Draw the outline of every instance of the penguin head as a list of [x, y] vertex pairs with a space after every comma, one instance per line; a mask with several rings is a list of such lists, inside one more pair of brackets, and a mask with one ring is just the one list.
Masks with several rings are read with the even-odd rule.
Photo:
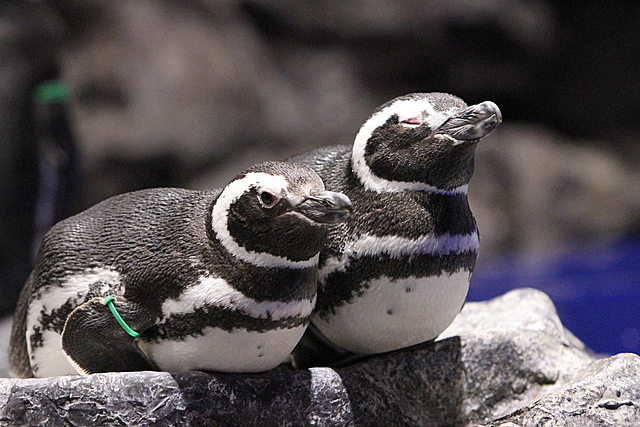
[[312, 169], [302, 165], [278, 162], [267, 162], [256, 165], [234, 178], [222, 191], [214, 203], [212, 210], [211, 224], [214, 235], [233, 256], [256, 265], [272, 267], [306, 267], [315, 265], [327, 234], [327, 224], [343, 222], [349, 218], [352, 203], [344, 194], [325, 190], [322, 180]]
[[475, 149], [479, 140], [493, 131], [502, 122], [502, 115], [497, 105], [489, 101], [470, 106], [458, 97], [443, 93], [415, 93], [396, 98], [380, 106], [364, 124], [355, 138], [352, 154], [352, 169], [366, 189], [380, 192], [385, 191], [420, 190], [444, 193], [466, 193], [468, 183], [473, 173]]

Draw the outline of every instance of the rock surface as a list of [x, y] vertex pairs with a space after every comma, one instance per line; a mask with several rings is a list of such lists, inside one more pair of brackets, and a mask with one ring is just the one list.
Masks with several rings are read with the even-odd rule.
[[366, 359], [341, 368], [318, 367], [305, 370], [285, 370], [259, 374], [243, 375], [190, 372], [179, 373], [153, 372], [117, 373], [42, 379], [0, 379], [0, 425], [20, 426], [25, 425], [232, 425], [414, 425], [418, 426], [485, 425], [508, 427], [543, 425], [547, 426], [640, 425], [640, 356], [623, 353], [606, 359], [597, 359], [560, 323], [552, 303], [544, 293], [529, 289], [519, 289], [490, 301], [468, 304], [439, 341]]
[[584, 373], [574, 378], [571, 384], [528, 405], [490, 425], [504, 427], [529, 426], [557, 426], [572, 427], [605, 426], [636, 426], [640, 424], [640, 357], [634, 354], [624, 353], [606, 359], [593, 362]]

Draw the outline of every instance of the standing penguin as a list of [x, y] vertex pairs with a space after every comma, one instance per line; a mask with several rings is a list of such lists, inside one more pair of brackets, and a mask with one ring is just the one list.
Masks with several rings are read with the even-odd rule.
[[320, 255], [318, 300], [312, 323], [315, 332], [339, 349], [358, 354], [371, 354], [389, 351], [434, 339], [451, 323], [464, 304], [478, 252], [479, 238], [476, 222], [468, 205], [467, 192], [474, 166], [474, 153], [479, 140], [493, 131], [502, 121], [500, 110], [492, 101], [468, 106], [458, 97], [442, 93], [416, 93], [399, 97], [379, 107], [360, 129], [352, 147], [342, 146], [326, 147], [291, 158], [287, 161], [308, 165], [320, 175], [328, 189], [345, 193], [353, 203], [352, 217], [348, 222], [331, 227], [328, 242]]
[[155, 369], [179, 371], [197, 369], [233, 372], [251, 372], [268, 370], [281, 363], [295, 346], [307, 326], [316, 298], [318, 254], [326, 238], [326, 224], [347, 220], [351, 203], [343, 194], [326, 191], [320, 178], [307, 167], [277, 162], [258, 164], [235, 178], [222, 190], [200, 191], [166, 188], [139, 191], [116, 196], [54, 226], [45, 236], [33, 270], [21, 294], [11, 336], [10, 365], [13, 374], [21, 377]]

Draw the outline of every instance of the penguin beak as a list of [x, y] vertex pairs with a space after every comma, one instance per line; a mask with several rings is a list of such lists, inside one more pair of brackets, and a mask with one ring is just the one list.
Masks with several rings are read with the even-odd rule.
[[446, 134], [457, 140], [476, 140], [484, 137], [493, 132], [502, 121], [502, 115], [500, 110], [496, 104], [490, 101], [486, 101], [479, 104], [460, 109], [455, 109], [451, 116], [433, 131], [434, 134]]
[[342, 193], [327, 191], [314, 191], [301, 203], [296, 206], [295, 210], [313, 221], [320, 223], [326, 223], [333, 224], [347, 221], [350, 217], [352, 204], [348, 197]]

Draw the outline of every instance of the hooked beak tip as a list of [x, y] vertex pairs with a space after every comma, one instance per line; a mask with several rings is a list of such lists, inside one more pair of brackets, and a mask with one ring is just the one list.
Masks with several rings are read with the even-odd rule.
[[329, 223], [333, 224], [347, 221], [351, 215], [352, 207], [350, 199], [345, 195], [341, 193], [328, 191], [320, 191], [312, 194], [302, 203], [298, 206], [297, 210], [308, 218], [319, 223]]
[[502, 114], [498, 106], [494, 103], [490, 101], [486, 101], [479, 104], [474, 105], [455, 111], [450, 118], [439, 127], [435, 132], [448, 135], [458, 140], [478, 140], [492, 133], [503, 120]]

